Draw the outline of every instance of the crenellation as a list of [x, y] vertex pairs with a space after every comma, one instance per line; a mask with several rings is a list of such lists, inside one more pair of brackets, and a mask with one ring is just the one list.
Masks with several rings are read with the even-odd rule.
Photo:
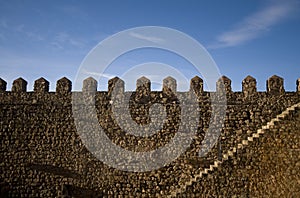
[[223, 91], [221, 90], [225, 90], [226, 95], [231, 94], [232, 92], [231, 84], [231, 80], [226, 76], [222, 76], [221, 79], [220, 77], [216, 83], [216, 89], [218, 93], [221, 92]]
[[136, 86], [136, 91], [141, 90], [139, 91], [143, 91], [143, 92], [148, 94], [149, 92], [150, 94], [151, 88], [151, 81], [147, 78], [144, 76], [140, 77], [142, 78], [137, 79]]
[[203, 85], [203, 79], [202, 79], [198, 76], [193, 77], [190, 81], [190, 91], [192, 91], [193, 90], [198, 97], [202, 96], [204, 92]]
[[279, 95], [284, 93], [285, 92], [284, 85], [284, 79], [276, 75], [274, 75], [268, 79], [266, 84], [267, 88], [267, 92], [272, 95]]
[[298, 78], [296, 82], [296, 90], [299, 94], [300, 92], [300, 78]]
[[[225, 76], [219, 78], [216, 83], [216, 93], [222, 90], [225, 91], [226, 95], [238, 94], [238, 96], [241, 92], [244, 98], [248, 98], [257, 94], [257, 83], [256, 79], [249, 75], [243, 79], [242, 84], [242, 92], [236, 91], [232, 91], [231, 83], [231, 79]], [[285, 93], [284, 84], [284, 79], [278, 76], [274, 75], [266, 81], [266, 93], [273, 95], [283, 94]], [[64, 77], [56, 81], [56, 89], [55, 93], [59, 95], [65, 95], [72, 92], [72, 82], [68, 78]], [[147, 78], [143, 76], [136, 81], [136, 93], [142, 93], [147, 96], [151, 91], [151, 81]], [[190, 81], [190, 87], [188, 91], [194, 90], [198, 97], [205, 93], [203, 80], [198, 76], [194, 76]], [[49, 92], [49, 87], [50, 83], [44, 78], [42, 77], [34, 81], [34, 92], [40, 93], [44, 93]], [[93, 92], [97, 92], [98, 81], [93, 78], [89, 77], [83, 81], [82, 91]], [[20, 77], [13, 81], [11, 92], [27, 92], [27, 81]], [[165, 78], [164, 77], [163, 82], [162, 91], [164, 92], [168, 89], [175, 93], [177, 92], [177, 83], [175, 78], [169, 76]], [[125, 82], [117, 76], [113, 78], [108, 80], [108, 95], [109, 95], [117, 83], [121, 92], [125, 92]], [[0, 92], [7, 92], [7, 82], [0, 77]], [[300, 78], [296, 80], [296, 92], [300, 92]], [[205, 91], [209, 92], [213, 93], [213, 91]]]
[[40, 78], [34, 82], [34, 91], [35, 93], [39, 93], [40, 94], [49, 92], [49, 83], [46, 79], [41, 77], [42, 78]]
[[56, 94], [59, 95], [66, 95], [71, 92], [72, 88], [72, 83], [68, 78], [64, 77], [60, 79], [59, 79], [56, 84]]
[[256, 79], [249, 75], [242, 81], [242, 91], [244, 95], [244, 98], [248, 99], [253, 98], [251, 97], [257, 94], [257, 89], [256, 85], [257, 85]]
[[114, 90], [115, 95], [116, 94], [120, 94], [120, 95], [124, 94], [125, 88], [125, 84], [123, 80], [118, 77], [115, 77], [111, 79], [108, 82], [108, 96], [110, 97]]
[[177, 84], [176, 79], [172, 78], [174, 77], [169, 76], [165, 78], [164, 77], [163, 82], [162, 91], [167, 94], [175, 94], [177, 91]]
[[0, 93], [3, 92], [5, 92], [7, 87], [7, 82], [1, 78], [0, 79]]
[[147, 78], [144, 76], [140, 77], [142, 78], [137, 79], [136, 84], [136, 91], [135, 100], [141, 100], [145, 102], [147, 101], [150, 95], [151, 89], [151, 81]]
[[90, 77], [88, 78], [83, 81], [83, 85], [82, 90], [84, 93], [93, 93], [97, 91], [97, 82], [94, 78]]
[[[199, 197], [203, 196], [224, 197], [232, 196], [243, 197], [263, 197], [267, 186], [270, 190], [269, 177], [282, 186], [276, 184], [276, 188], [286, 188], [287, 192], [294, 190], [284, 181], [272, 176], [273, 169], [297, 186], [297, 180], [293, 181], [294, 176], [288, 174], [298, 170], [299, 140], [300, 106], [297, 110], [293, 106], [300, 103], [299, 86], [300, 79], [296, 81], [297, 89], [293, 92], [283, 92], [279, 94], [270, 94], [275, 90], [280, 93], [281, 81], [275, 85], [272, 81], [268, 84], [267, 91], [257, 92], [255, 78], [248, 76], [242, 82], [243, 91], [232, 91], [230, 78], [223, 77], [218, 81], [217, 90], [221, 88], [227, 93], [227, 104], [209, 99], [217, 93], [203, 90], [203, 80], [196, 75], [190, 82], [190, 89], [185, 92], [177, 92], [178, 97], [187, 97], [192, 89], [197, 93], [198, 108], [193, 108], [188, 116], [192, 117], [195, 112], [199, 112], [199, 121], [190, 147], [171, 163], [156, 170], [141, 173], [123, 171], [113, 168], [96, 158], [87, 148], [82, 136], [99, 137], [94, 124], [86, 124], [94, 117], [106, 134], [109, 141], [125, 150], [137, 152], [148, 152], [160, 148], [169, 143], [178, 131], [182, 120], [181, 113], [183, 103], [160, 91], [151, 91], [151, 81], [144, 77], [137, 79], [137, 91], [125, 91], [125, 82], [118, 77], [108, 80], [108, 91], [97, 91], [97, 81], [92, 78], [85, 79], [81, 91], [72, 91], [72, 82], [66, 78], [58, 79], [56, 86], [56, 93], [41, 94], [49, 91], [46, 80], [42, 78], [35, 81], [34, 92], [26, 92], [27, 82], [21, 78], [14, 81], [11, 93], [6, 90], [6, 82], [0, 78], [0, 91], [7, 92], [0, 95], [0, 151], [1, 155], [0, 178], [0, 192], [7, 193], [7, 197], [144, 197], [166, 197], [177, 190], [183, 197]], [[133, 130], [132, 123], [136, 123], [140, 126], [146, 126], [157, 117], [163, 119], [162, 126], [155, 134], [147, 137], [139, 137], [128, 133], [129, 129]], [[122, 124], [113, 115], [112, 106], [121, 97], [111, 98], [113, 90], [121, 91], [125, 96], [140, 96], [139, 100], [131, 97], [129, 103], [121, 114]], [[203, 157], [199, 157], [199, 152], [204, 146], [202, 141], [208, 133], [208, 129], [217, 129], [218, 126], [223, 128], [215, 146]], [[223, 122], [217, 116], [213, 117], [213, 108], [219, 109], [226, 105], [226, 114]], [[169, 77], [163, 80], [164, 86], [176, 91], [176, 79]], [[158, 111], [154, 115], [150, 113], [156, 102], [163, 106], [165, 115]], [[79, 134], [76, 124], [88, 128], [89, 134]], [[128, 161], [116, 161], [124, 167], [136, 161], [128, 159]], [[105, 150], [102, 155], [107, 159], [114, 155]], [[259, 169], [271, 174], [262, 179]], [[216, 164], [216, 160], [222, 161], [214, 171], [210, 166]], [[82, 119], [75, 120], [74, 111], [82, 115]], [[96, 100], [86, 100], [84, 92], [88, 96], [92, 96]], [[286, 108], [290, 113], [285, 121], [283, 118], [286, 114]], [[257, 194], [257, 187], [262, 188], [262, 194]], [[267, 183], [258, 183], [264, 178]], [[278, 159], [272, 161], [280, 151]], [[199, 176], [204, 170], [205, 176]], [[186, 190], [178, 191], [183, 186]], [[210, 138], [217, 134], [210, 134]], [[265, 186], [254, 186], [257, 184]]]
[[27, 81], [26, 81], [22, 78], [21, 77], [13, 81], [12, 90], [10, 91], [18, 93], [26, 92], [27, 90]]

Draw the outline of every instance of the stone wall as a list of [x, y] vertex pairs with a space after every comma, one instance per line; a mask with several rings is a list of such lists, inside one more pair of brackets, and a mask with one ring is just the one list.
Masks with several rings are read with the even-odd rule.
[[[100, 125], [113, 142], [125, 149], [138, 152], [152, 150], [164, 145], [173, 138], [180, 122], [180, 107], [177, 99], [173, 94], [176, 90], [176, 80], [170, 77], [164, 79], [162, 91], [151, 91], [151, 83], [147, 78], [143, 77], [137, 80], [137, 89], [133, 92], [124, 92], [124, 82], [116, 78], [109, 80], [108, 85], [108, 91], [97, 91], [97, 81], [91, 78], [85, 79], [82, 92], [71, 92], [73, 83], [65, 77], [57, 81], [55, 92], [49, 92], [49, 82], [43, 78], [36, 80], [33, 92], [27, 92], [27, 82], [21, 78], [14, 80], [11, 91], [6, 91], [7, 83], [0, 78], [0, 160], [0, 180], [1, 196], [14, 197], [110, 197], [114, 196], [125, 197], [165, 197], [188, 180], [201, 169], [205, 168], [215, 160], [221, 160], [224, 153], [250, 134], [254, 132], [288, 107], [300, 102], [300, 90], [299, 85], [300, 79], [296, 80], [296, 92], [286, 92], [283, 85], [283, 79], [277, 76], [273, 76], [267, 80], [267, 92], [257, 92], [255, 79], [249, 75], [242, 81], [242, 92], [233, 92], [231, 88], [231, 80], [224, 76], [216, 84], [218, 90], [225, 90], [227, 104], [225, 120], [222, 126], [222, 131], [217, 143], [205, 157], [198, 157], [202, 141], [209, 128], [212, 110], [211, 103], [211, 97], [215, 97], [216, 93], [203, 91], [203, 80], [198, 77], [192, 78], [190, 90], [196, 93], [199, 107], [197, 110], [200, 116], [196, 134], [192, 143], [188, 150], [173, 162], [160, 169], [146, 172], [127, 172], [112, 168], [97, 159], [87, 150], [77, 132], [74, 122], [72, 102], [72, 97], [84, 98], [91, 93], [95, 94], [94, 100]], [[208, 182], [194, 184], [193, 189], [189, 189], [181, 195], [190, 197], [194, 194], [203, 197], [218, 195], [227, 196], [221, 193], [224, 189], [222, 185], [232, 189], [230, 196], [240, 196], [244, 187], [242, 179], [248, 177], [249, 172], [243, 170], [256, 165], [247, 159], [253, 155], [253, 151], [259, 151], [265, 144], [257, 144], [249, 149], [240, 151], [243, 157], [224, 164], [224, 170]], [[137, 123], [143, 125], [150, 123], [149, 108], [155, 103], [162, 104], [166, 109], [167, 120], [157, 133], [149, 137], [138, 137], [125, 133], [121, 127], [116, 123], [112, 114], [111, 104], [112, 90], [117, 86], [121, 94], [130, 96], [130, 110], [131, 118]], [[229, 180], [228, 172], [235, 164], [239, 164], [240, 174], [234, 182]], [[84, 119], [89, 119], [88, 109], [82, 104], [79, 108], [88, 116]], [[176, 92], [183, 97], [188, 97], [190, 92]], [[289, 146], [294, 148], [298, 147], [297, 142]], [[239, 185], [229, 185], [230, 181]], [[264, 154], [269, 157], [267, 149]], [[253, 192], [253, 196], [261, 194]], [[296, 178], [300, 179], [298, 171]], [[204, 189], [213, 189], [208, 192]], [[276, 144], [269, 147], [277, 147]], [[290, 122], [288, 126], [294, 125]], [[212, 191], [216, 194], [210, 195]]]

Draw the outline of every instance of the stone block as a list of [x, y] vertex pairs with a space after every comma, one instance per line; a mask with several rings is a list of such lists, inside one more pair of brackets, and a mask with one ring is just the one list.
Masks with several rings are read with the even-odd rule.
[[196, 76], [192, 78], [190, 82], [190, 91], [192, 91], [193, 90], [197, 96], [199, 96], [203, 95], [204, 92], [203, 87], [203, 80], [198, 76]]
[[26, 92], [27, 88], [27, 80], [26, 82], [23, 78], [19, 78], [13, 81], [12, 92], [16, 92], [18, 93], [22, 92]]
[[274, 75], [268, 79], [267, 82], [267, 92], [270, 94], [275, 95], [279, 95], [284, 93], [285, 92], [284, 85], [284, 79], [276, 75]]
[[39, 78], [39, 79], [35, 81], [34, 86], [34, 92], [38, 93], [42, 93], [49, 92], [49, 83], [46, 79], [42, 78]]
[[257, 93], [257, 89], [256, 85], [257, 85], [256, 79], [251, 76], [248, 75], [242, 82], [242, 91], [244, 95], [244, 98], [251, 98], [251, 96], [255, 95]]
[[7, 82], [5, 81], [1, 78], [0, 79], [0, 92], [5, 92], [7, 87]]
[[64, 77], [60, 79], [59, 79], [56, 84], [56, 94], [61, 95], [65, 95], [71, 92], [72, 87], [72, 83], [68, 78]]

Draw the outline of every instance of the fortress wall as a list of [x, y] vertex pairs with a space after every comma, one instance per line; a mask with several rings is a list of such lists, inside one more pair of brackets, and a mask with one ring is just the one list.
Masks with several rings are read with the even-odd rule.
[[[242, 83], [242, 92], [233, 92], [231, 88], [231, 80], [224, 76], [216, 83], [217, 93], [221, 91], [224, 95], [203, 90], [203, 80], [197, 76], [191, 79], [190, 91], [176, 93], [176, 80], [170, 77], [164, 79], [162, 91], [151, 91], [151, 83], [147, 78], [143, 77], [137, 80], [137, 87], [135, 92], [125, 92], [124, 87], [124, 82], [116, 77], [108, 81], [108, 91], [97, 91], [97, 81], [91, 78], [85, 79], [82, 92], [72, 92], [72, 82], [65, 77], [57, 81], [55, 92], [49, 92], [49, 82], [43, 78], [36, 80], [33, 92], [26, 92], [27, 82], [21, 78], [14, 80], [11, 91], [6, 90], [7, 83], [0, 78], [0, 159], [0, 180], [1, 192], [8, 197], [57, 197], [68, 194], [76, 197], [92, 196], [96, 197], [118, 195], [123, 196], [154, 197], [167, 195], [179, 185], [187, 180], [195, 173], [217, 159], [221, 159], [223, 154], [240, 140], [257, 130], [286, 108], [300, 101], [300, 94], [299, 79], [296, 81], [296, 92], [285, 92], [282, 78], [274, 75], [266, 81], [267, 88], [265, 92], [256, 92], [256, 80], [250, 76], [246, 77]], [[74, 109], [83, 113], [83, 121], [91, 119], [86, 101], [94, 102], [100, 126], [104, 129], [111, 141], [125, 149], [137, 152], [151, 151], [168, 143], [174, 136], [180, 124], [180, 103], [176, 96], [189, 97], [189, 92], [194, 92], [197, 96], [199, 119], [196, 134], [192, 143], [186, 152], [169, 165], [159, 169], [142, 173], [128, 172], [112, 168], [97, 159], [87, 150], [77, 132], [74, 120]], [[150, 124], [149, 109], [155, 102], [165, 106], [167, 113], [167, 118], [161, 130], [149, 137], [136, 137], [125, 132], [118, 124], [112, 114], [112, 102], [111, 98], [115, 87], [118, 87], [117, 100], [126, 95], [130, 95], [130, 117], [137, 123], [143, 125]], [[216, 123], [215, 127], [222, 127], [221, 135], [212, 150], [206, 156], [199, 158], [198, 153], [202, 147], [201, 143], [210, 127], [212, 108], [212, 102], [222, 106], [224, 103], [218, 104], [218, 97], [225, 97], [227, 105], [224, 123]], [[125, 166], [132, 162], [117, 161]], [[91, 130], [91, 135], [95, 135], [92, 126], [88, 126]], [[78, 105], [74, 107], [74, 100]]]

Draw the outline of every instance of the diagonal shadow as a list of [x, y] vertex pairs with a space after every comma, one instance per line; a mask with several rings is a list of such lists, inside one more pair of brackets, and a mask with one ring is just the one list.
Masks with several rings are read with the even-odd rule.
[[52, 174], [61, 176], [71, 178], [78, 179], [82, 176], [81, 175], [75, 172], [68, 169], [51, 165], [35, 164], [28, 164], [29, 168], [31, 168], [31, 169], [45, 172], [50, 173]]
[[83, 188], [68, 184], [63, 184], [62, 187], [62, 195], [65, 196], [75, 198], [99, 198], [103, 197], [103, 194], [99, 192], [88, 189]]

